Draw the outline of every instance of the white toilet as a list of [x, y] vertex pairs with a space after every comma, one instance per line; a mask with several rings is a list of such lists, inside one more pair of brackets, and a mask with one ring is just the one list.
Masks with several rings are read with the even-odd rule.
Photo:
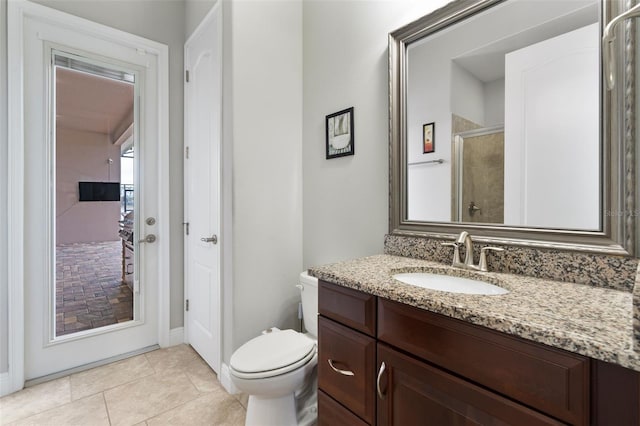
[[291, 329], [281, 330], [274, 328], [268, 330], [261, 335], [247, 342], [234, 352], [230, 360], [230, 370], [232, 381], [239, 390], [249, 395], [246, 419], [246, 426], [260, 425], [295, 426], [299, 424], [298, 418], [302, 418], [301, 407], [296, 407], [296, 397], [306, 385], [311, 388], [313, 406], [305, 408], [315, 413], [315, 380], [317, 360], [317, 315], [318, 311], [317, 296], [317, 279], [308, 275], [306, 271], [300, 274], [300, 287], [304, 322], [307, 333], [301, 333]]

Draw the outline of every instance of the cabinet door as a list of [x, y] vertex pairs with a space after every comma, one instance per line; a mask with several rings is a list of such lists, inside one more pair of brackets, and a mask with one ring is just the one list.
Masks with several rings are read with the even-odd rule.
[[324, 391], [318, 390], [318, 426], [367, 426], [369, 425], [323, 392]]
[[319, 388], [368, 423], [373, 425], [375, 413], [375, 392], [374, 388], [375, 370], [375, 340], [372, 338], [320, 316], [319, 321], [319, 333], [318, 382]]
[[378, 339], [388, 344], [496, 392], [570, 424], [589, 425], [589, 359], [583, 356], [529, 341], [424, 310], [380, 298], [378, 302]]
[[377, 384], [379, 389], [377, 408], [377, 425], [400, 425], [404, 426], [419, 425], [536, 425], [558, 425], [562, 423], [447, 373], [428, 364], [401, 353], [383, 344], [378, 343], [377, 350], [379, 371], [384, 362], [384, 370], [379, 375]]

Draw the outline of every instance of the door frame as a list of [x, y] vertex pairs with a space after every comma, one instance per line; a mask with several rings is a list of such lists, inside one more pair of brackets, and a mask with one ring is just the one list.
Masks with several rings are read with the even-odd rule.
[[7, 11], [8, 36], [7, 45], [8, 71], [8, 188], [8, 331], [8, 381], [0, 391], [1, 395], [23, 389], [25, 381], [25, 352], [24, 245], [24, 166], [26, 158], [24, 151], [24, 109], [23, 88], [24, 74], [23, 59], [24, 55], [23, 28], [24, 20], [29, 17], [132, 48], [139, 49], [158, 57], [158, 80], [157, 84], [158, 104], [158, 154], [159, 214], [158, 229], [161, 237], [158, 241], [158, 342], [161, 347], [170, 345], [170, 226], [169, 179], [169, 120], [168, 96], [169, 92], [168, 67], [168, 47], [160, 43], [24, 0], [9, 0]]
[[[220, 377], [223, 355], [223, 317], [222, 313], [223, 305], [222, 301], [224, 280], [222, 259], [224, 258], [223, 251], [226, 234], [223, 229], [223, 211], [222, 207], [223, 193], [223, 174], [222, 147], [223, 141], [222, 120], [223, 110], [222, 106], [223, 80], [223, 45], [222, 41], [223, 33], [222, 7], [221, 2], [216, 2], [209, 11], [205, 17], [198, 25], [185, 42], [183, 63], [186, 76], [187, 69], [187, 46], [209, 25], [217, 25], [218, 40], [216, 42], [218, 48], [216, 52], [220, 66], [220, 74], [219, 89], [221, 110], [218, 150], [217, 154], [218, 178], [218, 212], [219, 224], [218, 235], [221, 241], [218, 252], [218, 291], [215, 295], [218, 299], [219, 312], [214, 313], [218, 318], [217, 343], [220, 356], [218, 365], [210, 366]], [[188, 189], [189, 163], [187, 155], [189, 129], [185, 125], [183, 145], [184, 211], [184, 222], [188, 222]], [[189, 255], [188, 236], [183, 229], [184, 253], [184, 295], [185, 303], [189, 296]], [[189, 325], [188, 318], [189, 314], [185, 308], [183, 317], [184, 329], [184, 342], [189, 344]], [[184, 122], [187, 123], [188, 107], [187, 98], [188, 92], [186, 88], [187, 83], [185, 80], [184, 101]]]

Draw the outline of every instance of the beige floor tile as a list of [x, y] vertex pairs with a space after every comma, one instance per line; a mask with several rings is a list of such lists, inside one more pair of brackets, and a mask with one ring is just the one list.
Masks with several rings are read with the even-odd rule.
[[201, 395], [188, 378], [185, 373], [178, 371], [169, 375], [161, 373], [146, 377], [133, 382], [110, 389], [104, 393], [111, 422], [113, 426], [124, 425], [132, 425], [181, 405], [197, 398]]
[[0, 398], [0, 424], [5, 424], [16, 421], [67, 403], [71, 401], [70, 383], [69, 376], [59, 379], [33, 386], [7, 396]]
[[246, 410], [248, 403], [249, 395], [245, 393], [239, 393], [234, 395], [234, 396]]
[[198, 358], [192, 361], [185, 366], [183, 370], [197, 389], [202, 393], [206, 393], [216, 391], [223, 388], [220, 384], [214, 371], [207, 365], [205, 361], [198, 357]]
[[148, 426], [181, 425], [186, 425], [195, 426], [199, 425], [240, 426], [244, 425], [245, 417], [246, 412], [236, 399], [221, 389], [220, 393], [215, 391], [204, 395], [197, 399], [180, 406], [151, 419], [147, 419]]
[[70, 376], [71, 384], [71, 394], [72, 400], [79, 399], [138, 379], [144, 377], [154, 374], [154, 371], [144, 354], [96, 368], [75, 374]]
[[80, 399], [21, 420], [11, 424], [12, 426], [25, 425], [54, 425], [77, 426], [109, 426], [109, 421], [102, 393]]
[[182, 344], [146, 353], [145, 355], [157, 374], [158, 373], [178, 367], [178, 368], [182, 368], [192, 361], [198, 359], [199, 357], [195, 351], [188, 345]]

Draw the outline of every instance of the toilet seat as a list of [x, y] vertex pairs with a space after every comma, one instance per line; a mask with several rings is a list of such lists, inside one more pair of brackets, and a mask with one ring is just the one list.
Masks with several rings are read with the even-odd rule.
[[230, 360], [231, 373], [238, 378], [249, 379], [257, 379], [277, 376], [294, 370], [308, 363], [316, 353], [316, 346], [315, 341], [300, 333], [290, 329], [263, 334], [249, 341], [236, 350]]

